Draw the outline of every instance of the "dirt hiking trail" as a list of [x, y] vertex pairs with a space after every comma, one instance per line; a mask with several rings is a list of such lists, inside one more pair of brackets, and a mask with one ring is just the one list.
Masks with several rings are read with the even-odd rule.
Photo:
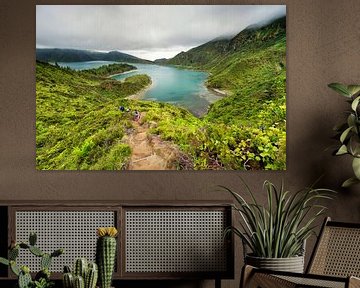
[[[128, 136], [127, 142], [131, 148], [132, 152], [128, 169], [131, 170], [176, 170], [177, 168], [176, 164], [178, 159], [179, 151], [177, 147], [169, 142], [164, 141], [158, 136], [149, 133], [149, 123], [142, 123], [141, 119], [138, 121], [133, 121], [133, 127], [132, 131]], [[143, 118], [146, 114], [142, 113], [141, 117]]]

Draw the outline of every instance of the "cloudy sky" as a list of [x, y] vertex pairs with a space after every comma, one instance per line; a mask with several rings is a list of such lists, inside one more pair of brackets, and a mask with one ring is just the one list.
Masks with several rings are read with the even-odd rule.
[[109, 5], [80, 6], [74, 5], [36, 5], [36, 48], [67, 48], [106, 51], [116, 50], [142, 58], [152, 60], [159, 58], [170, 58], [182, 51], [186, 51], [190, 49], [220, 36], [235, 35], [249, 25], [268, 20], [286, 14], [286, 5], [119, 5], [115, 6]]

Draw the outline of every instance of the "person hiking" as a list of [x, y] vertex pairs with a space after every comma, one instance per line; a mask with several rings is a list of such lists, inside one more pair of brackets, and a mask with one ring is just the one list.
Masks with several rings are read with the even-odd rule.
[[140, 119], [140, 112], [137, 110], [135, 110], [134, 115], [134, 119], [135, 121], [139, 121]]

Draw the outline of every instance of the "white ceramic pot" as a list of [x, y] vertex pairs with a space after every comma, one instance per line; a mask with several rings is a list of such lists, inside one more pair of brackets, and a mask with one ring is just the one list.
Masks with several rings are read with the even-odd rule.
[[245, 259], [245, 263], [252, 266], [264, 269], [266, 269], [278, 271], [282, 271], [302, 273], [304, 272], [304, 256], [298, 256], [286, 258], [271, 258], [255, 257], [250, 255], [246, 255]]

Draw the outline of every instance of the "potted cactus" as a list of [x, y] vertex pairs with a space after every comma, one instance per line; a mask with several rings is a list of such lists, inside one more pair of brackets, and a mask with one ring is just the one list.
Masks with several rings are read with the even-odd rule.
[[64, 267], [63, 280], [63, 288], [95, 288], [97, 283], [98, 275], [98, 268], [96, 263], [89, 262], [84, 258], [78, 258], [75, 262], [73, 271], [72, 273], [70, 267], [66, 266]]
[[111, 288], [112, 277], [114, 270], [115, 261], [116, 255], [116, 245], [117, 247], [116, 237], [118, 233], [117, 229], [114, 227], [101, 227], [97, 229], [97, 237], [98, 235], [96, 250], [96, 259], [99, 270], [99, 288]]
[[[18, 243], [15, 242], [11, 244], [8, 253], [8, 259], [0, 257], [0, 263], [6, 265], [10, 266], [11, 271], [18, 277], [18, 288], [47, 288], [52, 287], [54, 283], [50, 279], [50, 266], [54, 257], [57, 257], [63, 254], [63, 249], [58, 249], [51, 253], [47, 253], [43, 252], [40, 248], [36, 246], [37, 238], [36, 233], [30, 233], [29, 239], [29, 243], [20, 242]], [[29, 267], [25, 265], [19, 266], [16, 262], [20, 249], [24, 249], [27, 250], [34, 255], [40, 258], [40, 263], [41, 269], [35, 276], [34, 281], [31, 276]]]

